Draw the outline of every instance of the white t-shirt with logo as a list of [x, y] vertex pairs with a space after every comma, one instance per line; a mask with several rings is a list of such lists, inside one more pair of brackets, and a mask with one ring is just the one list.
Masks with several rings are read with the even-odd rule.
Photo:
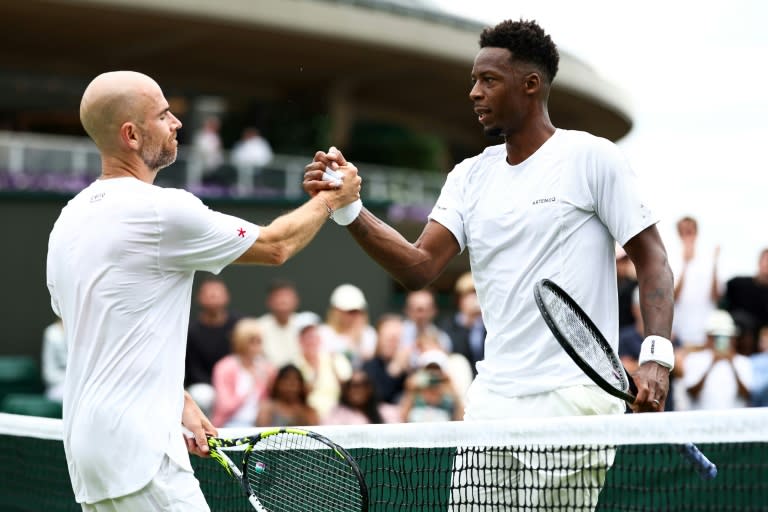
[[634, 236], [657, 221], [638, 195], [635, 175], [618, 148], [609, 141], [584, 132], [559, 130], [523, 163], [513, 166], [506, 163], [506, 149], [503, 144], [487, 148], [484, 152], [457, 165], [450, 174], [429, 217], [451, 231], [462, 249], [469, 249], [470, 262], [487, 332], [484, 360], [478, 363], [478, 381], [493, 392], [509, 397], [535, 394], [570, 385], [593, 384], [561, 348], [542, 319], [534, 301], [533, 287], [541, 278], [549, 278], [559, 285], [578, 302], [616, 350], [618, 343], [618, 307], [614, 239], [623, 245]]
[[69, 345], [64, 391], [64, 446], [76, 501], [90, 503], [135, 492], [148, 484], [160, 467], [164, 454], [191, 471], [181, 427], [185, 349], [194, 272], [199, 269], [217, 273], [251, 247], [259, 234], [259, 227], [237, 218], [209, 210], [200, 200], [183, 190], [158, 188], [131, 177], [96, 181], [73, 198], [62, 211], [50, 234], [47, 265], [47, 282], [55, 313], [62, 317]]

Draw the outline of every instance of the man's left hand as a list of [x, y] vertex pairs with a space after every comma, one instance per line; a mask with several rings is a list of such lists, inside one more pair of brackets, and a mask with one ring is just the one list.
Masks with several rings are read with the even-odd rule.
[[668, 368], [653, 361], [649, 361], [638, 367], [638, 369], [631, 375], [637, 387], [637, 396], [635, 402], [630, 406], [634, 412], [654, 412], [663, 411], [666, 399], [669, 389], [669, 376], [670, 372]]

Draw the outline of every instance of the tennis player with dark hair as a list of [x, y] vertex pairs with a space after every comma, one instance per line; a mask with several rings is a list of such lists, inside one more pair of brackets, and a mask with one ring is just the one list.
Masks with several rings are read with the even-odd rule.
[[[477, 362], [478, 373], [466, 397], [465, 420], [486, 420], [519, 416], [549, 416], [623, 413], [624, 403], [601, 390], [574, 364], [552, 336], [534, 304], [534, 283], [545, 277], [558, 282], [579, 303], [616, 349], [618, 342], [618, 312], [614, 241], [621, 243], [637, 269], [646, 339], [639, 369], [633, 376], [639, 393], [633, 407], [637, 411], [662, 411], [668, 390], [668, 373], [673, 363], [670, 339], [673, 307], [673, 279], [656, 225], [657, 219], [639, 196], [634, 173], [618, 148], [611, 142], [584, 132], [555, 128], [548, 115], [548, 97], [560, 60], [556, 46], [539, 25], [531, 21], [506, 21], [483, 31], [471, 75], [473, 84], [469, 94], [477, 119], [489, 137], [501, 137], [504, 141], [454, 166], [418, 240], [412, 243], [356, 202], [333, 215], [336, 221], [347, 229], [367, 253], [406, 287], [417, 290], [431, 283], [461, 251], [468, 248], [473, 276], [487, 331], [483, 361]], [[318, 152], [305, 171], [304, 189], [311, 194], [327, 189], [329, 181], [321, 181], [325, 168], [347, 163], [342, 154], [334, 148], [328, 152]]]
[[[47, 263], [47, 283], [55, 313], [62, 318], [69, 347], [63, 402], [64, 447], [76, 500], [88, 511], [209, 511], [192, 471], [187, 450], [200, 456], [209, 453], [205, 435], [217, 432], [183, 388], [185, 348], [194, 272], [201, 269], [216, 274], [231, 263], [280, 265], [303, 248], [315, 236], [332, 211], [359, 198], [360, 179], [351, 167], [339, 187], [322, 192], [297, 209], [263, 227], [211, 210], [189, 192], [153, 186], [158, 171], [174, 162], [177, 154], [176, 135], [182, 124], [172, 113], [159, 85], [147, 75], [125, 71], [100, 74], [86, 88], [79, 108], [82, 125], [101, 151], [102, 176], [73, 198], [62, 211], [50, 234]], [[194, 435], [185, 445], [182, 425]]]

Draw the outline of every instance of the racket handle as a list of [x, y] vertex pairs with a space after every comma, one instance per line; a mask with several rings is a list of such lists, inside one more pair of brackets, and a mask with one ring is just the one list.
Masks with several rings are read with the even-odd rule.
[[708, 459], [698, 448], [694, 443], [685, 443], [679, 447], [681, 453], [694, 467], [701, 478], [705, 480], [710, 480], [716, 478], [718, 471], [717, 466]]

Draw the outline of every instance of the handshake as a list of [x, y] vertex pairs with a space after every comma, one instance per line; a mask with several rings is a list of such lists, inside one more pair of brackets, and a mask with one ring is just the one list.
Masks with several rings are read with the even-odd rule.
[[[335, 147], [331, 147], [327, 153], [317, 152], [312, 163], [306, 166], [303, 186], [306, 192], [313, 196], [323, 190], [329, 190], [328, 183], [337, 189], [341, 188], [345, 175], [341, 168], [346, 167], [356, 170], [355, 166], [345, 160], [343, 156]], [[329, 208], [329, 217], [339, 225], [346, 226], [352, 223], [359, 215], [362, 209], [362, 200], [358, 197], [355, 201], [335, 210]], [[320, 185], [317, 181], [326, 182]]]

